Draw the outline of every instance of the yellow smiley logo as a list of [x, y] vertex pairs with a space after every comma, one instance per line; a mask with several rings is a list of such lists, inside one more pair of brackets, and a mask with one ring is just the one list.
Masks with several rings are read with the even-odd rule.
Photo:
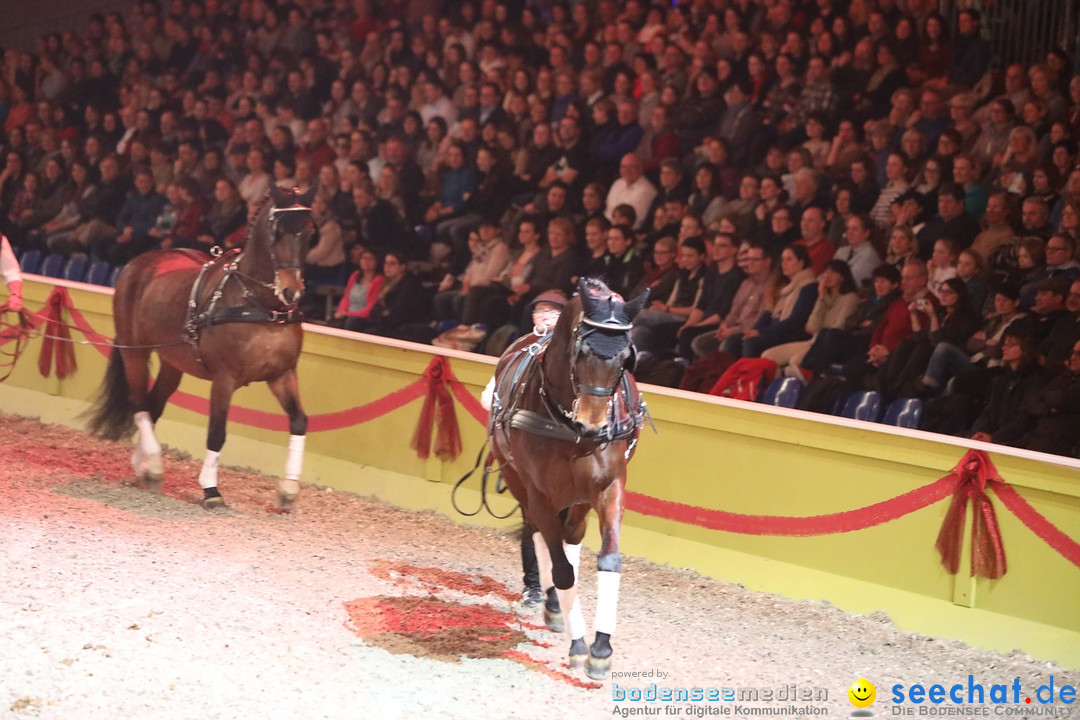
[[861, 678], [849, 687], [847, 694], [852, 705], [858, 708], [866, 708], [873, 704], [876, 698], [876, 690], [873, 684], [862, 678]]

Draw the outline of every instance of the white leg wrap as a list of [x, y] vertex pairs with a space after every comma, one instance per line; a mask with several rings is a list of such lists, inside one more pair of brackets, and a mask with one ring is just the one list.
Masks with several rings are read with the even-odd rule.
[[152, 422], [149, 413], [145, 411], [141, 411], [134, 414], [134, 422], [139, 434], [138, 442], [143, 455], [148, 458], [161, 453], [161, 447], [155, 436]]
[[158, 477], [163, 476], [163, 463], [161, 453], [161, 447], [156, 438], [150, 415], [147, 411], [135, 412], [133, 419], [139, 434], [138, 447], [145, 459], [149, 474]]
[[302, 435], [290, 435], [288, 453], [285, 468], [285, 479], [290, 480], [299, 480], [301, 475], [306, 436]]
[[537, 560], [541, 589], [545, 591], [554, 586], [552, 575], [552, 563], [549, 551], [541, 533], [533, 532], [533, 541]]
[[579, 544], [573, 545], [564, 543], [564, 553], [574, 570], [575, 584], [579, 576], [579, 570], [581, 551], [581, 545]]
[[216, 451], [209, 451], [208, 449], [199, 477], [199, 481], [200, 487], [204, 489], [217, 487], [218, 475], [218, 466], [220, 453]]
[[566, 629], [571, 640], [584, 637], [586, 630], [586, 626], [578, 594], [576, 582], [579, 576], [578, 570], [580, 562], [581, 548], [580, 544], [573, 545], [564, 543], [564, 554], [574, 570], [575, 585], [566, 591], [558, 590], [558, 597], [566, 619]]
[[594, 630], [614, 636], [616, 627], [616, 616], [620, 585], [621, 574], [617, 572], [605, 571], [599, 571], [597, 575], [597, 606], [594, 624]]
[[572, 640], [579, 638], [583, 638], [586, 632], [586, 627], [576, 586], [566, 590], [557, 590], [559, 602], [566, 621], [566, 630], [568, 637]]

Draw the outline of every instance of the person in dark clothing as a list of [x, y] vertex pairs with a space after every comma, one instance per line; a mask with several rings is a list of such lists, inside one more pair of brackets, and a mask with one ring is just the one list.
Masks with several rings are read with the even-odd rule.
[[1057, 320], [1049, 334], [1038, 347], [1046, 368], [1057, 370], [1064, 368], [1068, 361], [1075, 343], [1080, 340], [1080, 278], [1072, 283], [1065, 301], [1065, 307], [1069, 314], [1061, 317]]
[[161, 242], [148, 232], [153, 228], [166, 203], [166, 198], [154, 189], [153, 175], [148, 168], [142, 168], [135, 173], [135, 192], [128, 196], [116, 219], [116, 228], [120, 234], [101, 235], [91, 243], [92, 256], [98, 259], [107, 259], [112, 265], [119, 266], [125, 264], [137, 255], [158, 246]]
[[1037, 363], [1037, 355], [1033, 337], [1023, 328], [1010, 328], [1003, 334], [1001, 346], [1004, 370], [992, 380], [987, 402], [974, 424], [971, 439], [1007, 445], [1017, 445], [1026, 434], [1034, 428], [1035, 418], [1026, 409], [1026, 398], [1039, 392], [1047, 380], [1045, 374]]
[[959, 32], [953, 44], [947, 77], [951, 85], [974, 87], [984, 75], [990, 64], [991, 53], [987, 41], [982, 38], [980, 29], [981, 15], [976, 8], [965, 8], [960, 11], [957, 17], [957, 25]]
[[944, 282], [939, 291], [941, 305], [940, 310], [927, 312], [925, 324], [917, 306], [914, 302], [910, 308], [913, 336], [901, 342], [878, 377], [880, 390], [892, 397], [922, 393], [927, 388], [917, 381], [924, 375], [934, 347], [939, 343], [947, 343], [962, 349], [979, 327], [979, 318], [969, 306], [966, 284], [960, 278], [950, 278]]
[[609, 288], [628, 299], [632, 290], [639, 284], [645, 273], [644, 262], [633, 246], [635, 240], [631, 227], [624, 225], [614, 225], [608, 232], [607, 248], [608, 252], [605, 256], [605, 266], [604, 277]]
[[378, 300], [367, 317], [350, 317], [346, 323], [345, 329], [399, 339], [418, 340], [419, 327], [428, 319], [431, 301], [419, 278], [408, 269], [405, 255], [399, 251], [391, 251], [386, 254], [383, 264], [385, 280], [380, 291]]
[[1080, 340], [1074, 344], [1064, 371], [1049, 381], [1039, 392], [1026, 394], [1023, 411], [1034, 420], [1034, 427], [1019, 441], [1018, 446], [1031, 450], [1075, 457], [1080, 456]]
[[941, 238], [951, 238], [957, 242], [962, 250], [969, 247], [981, 230], [979, 223], [966, 209], [965, 204], [966, 191], [958, 184], [950, 182], [942, 185], [938, 195], [938, 206], [939, 214], [928, 222], [917, 235], [920, 258], [929, 259], [933, 251], [934, 243]]
[[678, 356], [689, 359], [694, 357], [692, 346], [693, 339], [706, 332], [715, 330], [732, 309], [734, 298], [747, 274], [736, 263], [738, 245], [734, 236], [728, 233], [708, 231], [704, 237], [712, 267], [712, 275], [696, 308], [678, 334]]
[[892, 303], [900, 296], [900, 270], [889, 264], [881, 264], [873, 271], [872, 282], [875, 294], [861, 305], [844, 329], [821, 329], [801, 362], [801, 367], [817, 374], [825, 373], [834, 364], [842, 364], [853, 358], [864, 357], [869, 349], [870, 339]]
[[378, 253], [396, 250], [408, 251], [411, 238], [401, 217], [392, 203], [376, 196], [373, 184], [366, 176], [353, 189], [353, 201], [356, 208], [356, 241], [368, 249]]

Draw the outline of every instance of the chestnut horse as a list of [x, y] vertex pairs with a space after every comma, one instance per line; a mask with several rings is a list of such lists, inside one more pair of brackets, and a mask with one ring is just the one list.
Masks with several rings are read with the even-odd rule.
[[[315, 188], [302, 195], [274, 187], [254, 213], [245, 247], [211, 259], [200, 253], [184, 250], [151, 251], [137, 256], [124, 268], [117, 281], [113, 304], [116, 335], [103, 386], [88, 423], [92, 431], [107, 439], [120, 439], [139, 432], [132, 462], [137, 479], [150, 489], [160, 491], [163, 479], [162, 452], [153, 427], [185, 372], [211, 382], [207, 452], [199, 478], [204, 495], [202, 503], [207, 509], [225, 506], [217, 486], [218, 459], [225, 440], [228, 411], [234, 390], [254, 382], [265, 381], [289, 417], [290, 440], [285, 475], [278, 488], [278, 506], [289, 510], [298, 496], [307, 421], [299, 399], [296, 367], [302, 344], [301, 318], [297, 305], [304, 291], [303, 266], [315, 229], [309, 207]], [[153, 385], [149, 387], [149, 359], [156, 351], [161, 365]]]
[[[627, 303], [600, 281], [582, 279], [578, 294], [566, 305], [552, 333], [530, 344], [536, 335], [527, 336], [502, 357], [497, 367], [489, 434], [493, 452], [508, 488], [520, 503], [526, 520], [533, 528], [542, 585], [549, 595], [544, 618], [551, 631], [566, 629], [570, 638], [569, 662], [572, 668], [583, 667], [590, 678], [603, 679], [610, 669], [621, 568], [619, 544], [627, 466], [646, 412], [631, 375], [635, 354], [630, 334], [632, 320], [645, 304], [647, 292]], [[601, 547], [598, 554], [597, 605], [594, 642], [587, 648], [584, 638], [585, 624], [575, 586], [587, 513], [594, 508], [600, 523]], [[554, 584], [557, 603], [549, 590]]]

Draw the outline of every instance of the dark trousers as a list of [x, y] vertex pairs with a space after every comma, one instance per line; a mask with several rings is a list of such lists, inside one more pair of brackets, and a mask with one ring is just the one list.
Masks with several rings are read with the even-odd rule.
[[540, 587], [540, 580], [535, 547], [533, 539], [534, 530], [528, 522], [523, 522], [521, 533], [520, 550], [523, 573], [523, 583], [525, 587]]

